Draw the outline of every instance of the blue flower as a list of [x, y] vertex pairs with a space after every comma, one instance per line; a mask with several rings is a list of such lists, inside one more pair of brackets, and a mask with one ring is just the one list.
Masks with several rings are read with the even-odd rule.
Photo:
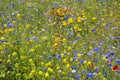
[[98, 51], [100, 49], [98, 48], [93, 48], [93, 51]]
[[112, 47], [113, 46], [109, 46], [107, 47], [111, 49]]
[[105, 57], [108, 58], [110, 57], [110, 54], [106, 54]]
[[80, 75], [79, 74], [75, 76], [76, 79], [80, 79]]
[[114, 36], [114, 38], [120, 38], [120, 36]]
[[120, 63], [120, 59], [116, 59], [116, 62]]
[[43, 68], [43, 71], [46, 71], [47, 69], [48, 68]]
[[70, 66], [70, 68], [74, 69], [75, 67], [74, 66]]
[[9, 21], [6, 25], [8, 26], [6, 27], [12, 27], [12, 23], [10, 22]]
[[80, 71], [84, 73], [85, 71], [86, 70], [82, 70]]
[[86, 75], [86, 77], [92, 77], [93, 75], [93, 73], [88, 72]]
[[83, 63], [85, 61], [82, 59], [79, 61]]
[[120, 70], [115, 70], [115, 72], [120, 73]]
[[110, 55], [114, 55], [114, 51], [110, 51]]
[[112, 65], [113, 64], [109, 64], [107, 65], [111, 67]]
[[78, 53], [78, 51], [77, 50], [73, 50], [74, 53]]
[[61, 58], [61, 54], [57, 54], [56, 58], [57, 57], [59, 60]]
[[92, 31], [93, 33], [96, 29], [97, 28], [92, 28], [91, 32]]

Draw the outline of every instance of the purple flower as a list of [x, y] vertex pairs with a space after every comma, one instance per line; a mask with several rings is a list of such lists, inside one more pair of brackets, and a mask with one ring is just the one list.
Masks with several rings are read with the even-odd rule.
[[85, 71], [86, 70], [82, 70], [80, 71], [84, 73]]
[[93, 75], [93, 73], [88, 72], [86, 75], [86, 77], [92, 77]]
[[78, 51], [77, 50], [73, 50], [74, 53], [78, 53]]
[[115, 61], [119, 63], [120, 63], [120, 59], [116, 59]]
[[112, 47], [113, 46], [109, 46], [107, 47], [111, 49]]
[[80, 79], [80, 75], [79, 74], [75, 76], [76, 79]]
[[114, 36], [114, 38], [120, 38], [120, 36]]

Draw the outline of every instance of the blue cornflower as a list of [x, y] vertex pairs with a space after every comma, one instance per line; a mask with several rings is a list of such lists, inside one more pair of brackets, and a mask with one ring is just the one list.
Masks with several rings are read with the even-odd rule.
[[80, 79], [80, 75], [79, 74], [75, 76], [76, 79]]
[[115, 61], [119, 63], [120, 63], [120, 59], [116, 59]]
[[97, 28], [92, 28], [91, 32], [92, 31], [93, 33], [96, 29]]
[[12, 27], [12, 23], [11, 22], [7, 22], [9, 23], [6, 23], [7, 27]]
[[98, 48], [93, 48], [93, 51], [98, 51], [100, 49]]
[[115, 70], [115, 72], [120, 73], [120, 70]]
[[59, 60], [61, 58], [61, 54], [57, 54], [56, 56]]
[[78, 53], [78, 51], [77, 50], [73, 50], [74, 53]]
[[75, 67], [74, 66], [70, 66], [70, 68], [74, 69]]
[[106, 54], [105, 57], [108, 58], [110, 57], [110, 54]]
[[114, 51], [110, 51], [110, 55], [114, 55]]
[[114, 38], [120, 38], [120, 36], [114, 36]]
[[43, 71], [46, 71], [47, 69], [48, 68], [43, 68]]
[[82, 70], [80, 71], [84, 73], [85, 71], [86, 70]]
[[85, 61], [82, 59], [79, 61], [83, 63]]
[[111, 49], [112, 47], [113, 46], [109, 46], [107, 47]]
[[86, 75], [86, 77], [92, 77], [93, 75], [93, 73], [88, 72]]
[[111, 67], [112, 65], [113, 64], [109, 64], [107, 65]]

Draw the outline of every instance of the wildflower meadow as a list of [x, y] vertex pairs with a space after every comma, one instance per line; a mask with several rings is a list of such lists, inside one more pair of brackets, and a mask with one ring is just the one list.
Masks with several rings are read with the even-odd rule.
[[0, 80], [120, 80], [120, 0], [0, 0]]

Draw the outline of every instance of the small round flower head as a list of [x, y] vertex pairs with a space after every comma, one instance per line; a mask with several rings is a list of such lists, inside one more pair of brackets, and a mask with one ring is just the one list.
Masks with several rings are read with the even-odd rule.
[[86, 77], [92, 77], [93, 75], [93, 73], [88, 72], [86, 75]]
[[118, 63], [120, 63], [120, 59], [118, 59], [114, 60]]
[[79, 80], [80, 79], [80, 75], [79, 74], [74, 77]]
[[72, 73], [76, 73], [76, 70], [74, 69], [73, 68]]

